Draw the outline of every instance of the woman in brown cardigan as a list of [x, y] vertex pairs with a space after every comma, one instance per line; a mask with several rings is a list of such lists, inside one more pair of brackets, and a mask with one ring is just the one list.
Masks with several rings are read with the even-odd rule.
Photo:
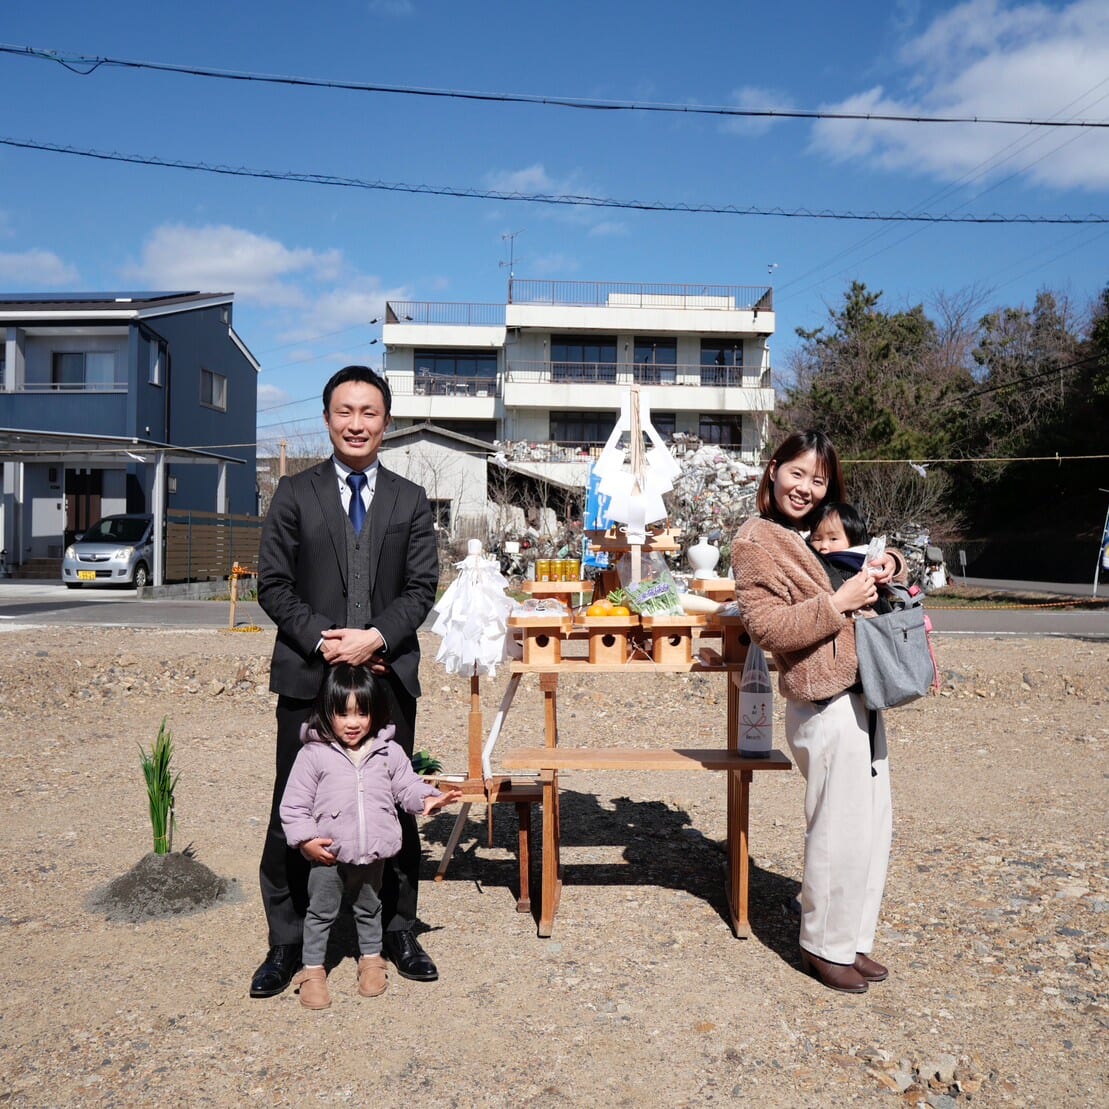
[[875, 602], [878, 584], [889, 580], [900, 567], [897, 553], [887, 553], [880, 566], [865, 568], [835, 590], [820, 559], [806, 543], [807, 522], [822, 502], [844, 500], [844, 480], [837, 454], [826, 433], [812, 430], [791, 434], [770, 458], [758, 491], [759, 516], [748, 520], [738, 531], [731, 551], [738, 603], [751, 639], [774, 657], [786, 705], [786, 739], [806, 782], [806, 830], [800, 941], [802, 967], [832, 989], [859, 994], [889, 973], [870, 957], [886, 875], [892, 831], [890, 789], [885, 732], [881, 713], [871, 713], [862, 700], [851, 615]]

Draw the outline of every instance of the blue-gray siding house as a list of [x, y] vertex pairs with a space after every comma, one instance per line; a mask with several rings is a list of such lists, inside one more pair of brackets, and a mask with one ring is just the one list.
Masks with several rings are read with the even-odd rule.
[[256, 459], [257, 361], [232, 328], [232, 293], [140, 292], [133, 293], [0, 294], [0, 465], [3, 471], [0, 529], [9, 567], [34, 559], [59, 557], [66, 542], [101, 516], [121, 512], [203, 511], [249, 515], [257, 512]]

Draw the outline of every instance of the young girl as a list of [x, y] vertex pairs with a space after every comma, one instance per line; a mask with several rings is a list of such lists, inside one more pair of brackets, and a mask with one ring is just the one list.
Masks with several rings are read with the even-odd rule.
[[415, 774], [408, 757], [392, 739], [395, 733], [381, 681], [366, 667], [339, 663], [329, 670], [310, 719], [301, 730], [302, 747], [293, 766], [279, 810], [285, 837], [312, 865], [308, 881], [309, 904], [303, 931], [303, 968], [294, 979], [302, 1005], [315, 1010], [331, 1005], [324, 960], [329, 932], [337, 916], [344, 892], [350, 895], [360, 947], [357, 976], [359, 995], [370, 997], [382, 994], [388, 983], [383, 956], [380, 890], [384, 860], [400, 852], [402, 834], [395, 806], [427, 815], [461, 797], [459, 789], [442, 793]]
[[880, 566], [866, 567], [834, 587], [823, 564], [803, 538], [821, 504], [843, 499], [843, 473], [833, 445], [824, 432], [808, 431], [791, 434], [771, 456], [758, 491], [759, 517], [748, 520], [736, 534], [732, 559], [739, 607], [751, 639], [774, 657], [786, 706], [786, 739], [806, 783], [805, 807], [806, 827], [800, 941], [802, 967], [830, 988], [858, 994], [887, 977], [887, 969], [870, 957], [884, 888], [892, 832], [888, 764], [882, 715], [869, 713], [861, 695], [851, 615], [875, 603], [878, 587], [901, 568], [899, 555], [887, 551]]

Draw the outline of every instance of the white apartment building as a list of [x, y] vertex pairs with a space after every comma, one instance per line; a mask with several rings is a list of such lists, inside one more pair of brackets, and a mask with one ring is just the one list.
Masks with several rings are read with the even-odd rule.
[[550, 445], [550, 461], [578, 469], [607, 439], [628, 386], [639, 384], [651, 405], [652, 421], [664, 439], [680, 431], [739, 454], [744, 462], [757, 462], [766, 442], [768, 415], [774, 408], [768, 341], [776, 326], [770, 286], [712, 286], [511, 279], [506, 304], [392, 301], [387, 304], [383, 335], [386, 373], [393, 393], [392, 412], [397, 429], [427, 423], [480, 440]]

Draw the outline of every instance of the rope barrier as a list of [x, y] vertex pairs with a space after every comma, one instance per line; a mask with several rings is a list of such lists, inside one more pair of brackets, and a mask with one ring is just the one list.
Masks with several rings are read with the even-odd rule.
[[995, 603], [984, 598], [984, 605], [957, 605], [935, 604], [930, 605], [931, 611], [982, 611], [987, 608], [992, 611], [1013, 609], [1064, 608], [1081, 606], [1095, 609], [1109, 607], [1109, 600], [1090, 598], [1082, 599], [1036, 602], [1012, 603]]

